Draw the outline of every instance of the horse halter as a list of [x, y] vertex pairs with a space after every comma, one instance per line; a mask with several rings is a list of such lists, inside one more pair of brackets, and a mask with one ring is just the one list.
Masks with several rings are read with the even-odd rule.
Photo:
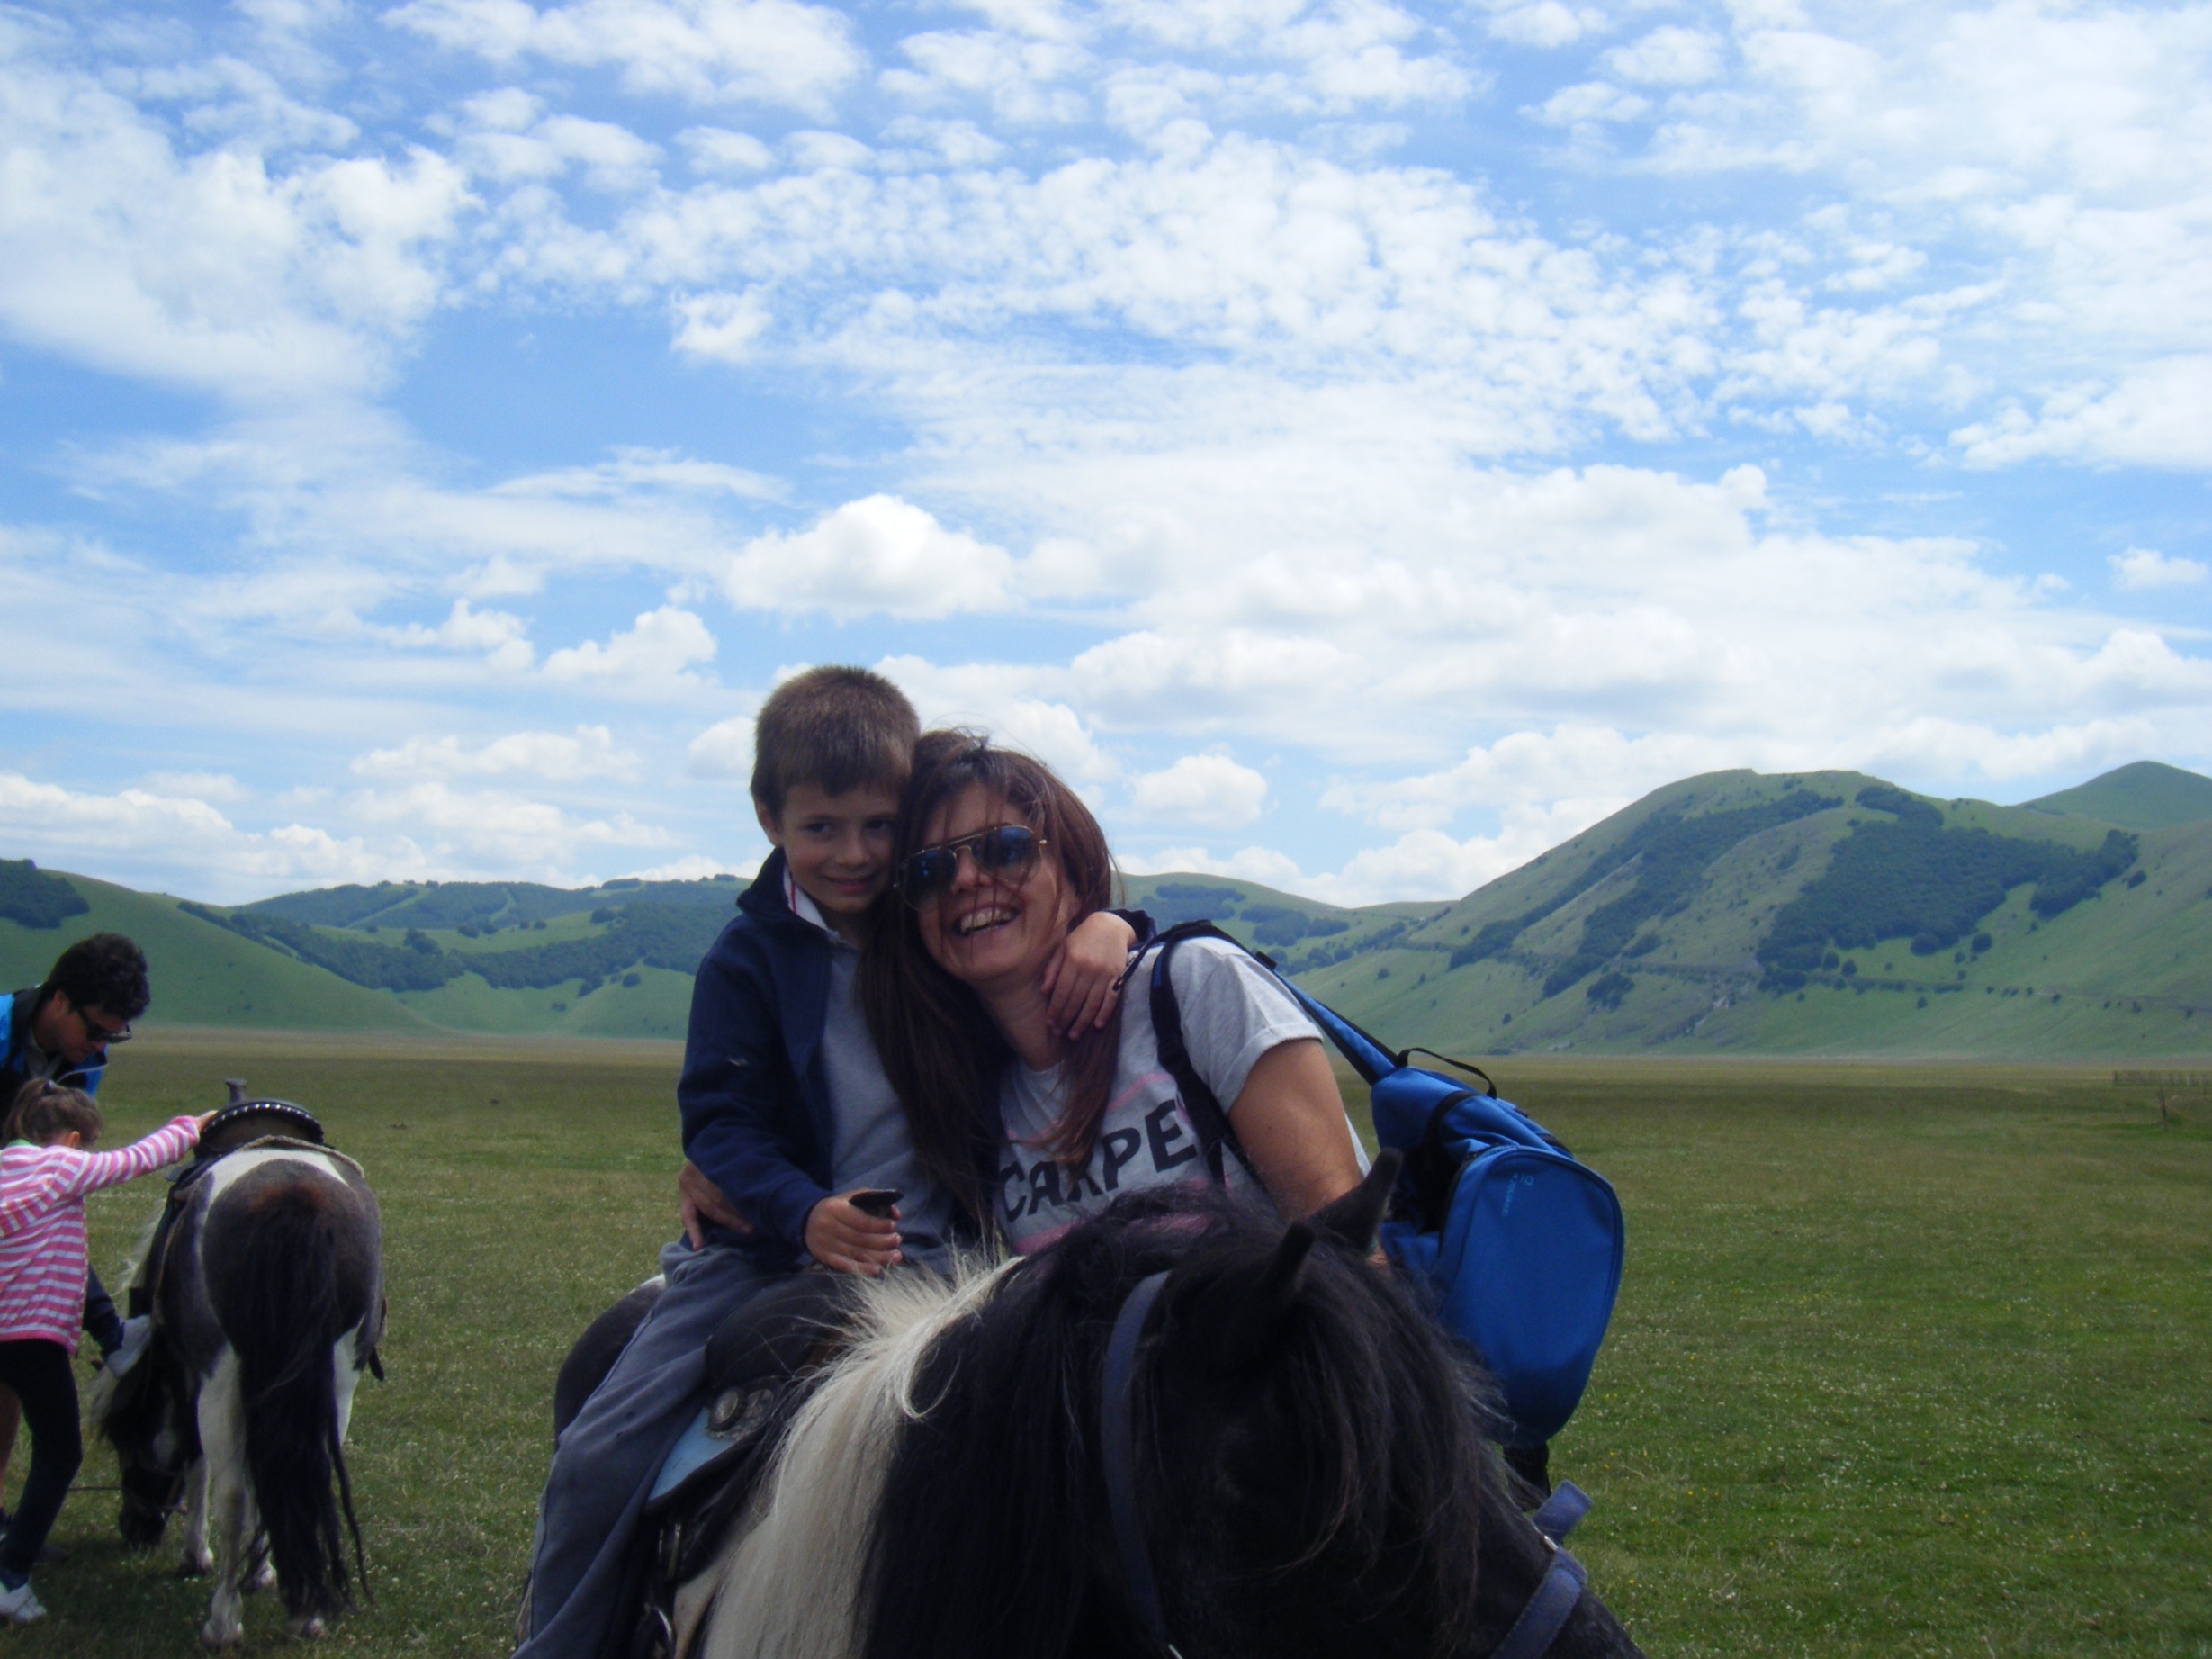
[[[1146, 1325], [1170, 1274], [1163, 1270], [1140, 1280], [1129, 1292], [1117, 1314], [1104, 1359], [1101, 1407], [1101, 1451], [1110, 1520], [1122, 1576], [1137, 1620], [1155, 1653], [1183, 1659], [1170, 1640], [1137, 1507], [1135, 1434], [1134, 1363]], [[1551, 1554], [1546, 1573], [1489, 1659], [1538, 1659], [1548, 1651], [1578, 1606], [1587, 1583], [1587, 1571], [1560, 1543], [1588, 1510], [1591, 1500], [1573, 1483], [1563, 1481], [1529, 1518]]]
[[1121, 1571], [1137, 1618], [1155, 1651], [1179, 1659], [1182, 1657], [1170, 1641], [1137, 1509], [1136, 1484], [1133, 1378], [1134, 1362], [1145, 1326], [1169, 1275], [1164, 1270], [1142, 1279], [1127, 1295], [1117, 1316], [1105, 1357], [1101, 1411], [1101, 1447], [1110, 1518]]

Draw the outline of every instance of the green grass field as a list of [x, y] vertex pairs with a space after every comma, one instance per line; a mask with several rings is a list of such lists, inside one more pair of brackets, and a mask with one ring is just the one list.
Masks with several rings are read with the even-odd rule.
[[[1515, 1059], [1498, 1081], [1617, 1183], [1630, 1220], [1629, 1267], [1613, 1334], [1581, 1413], [1555, 1447], [1555, 1465], [1598, 1500], [1577, 1545], [1600, 1590], [1653, 1654], [2212, 1654], [2212, 1102], [2185, 1096], [2174, 1123], [2105, 1070]], [[224, 1074], [310, 1104], [366, 1167], [385, 1204], [391, 1303], [388, 1384], [364, 1384], [350, 1450], [376, 1595], [328, 1638], [332, 1653], [503, 1654], [549, 1447], [550, 1381], [565, 1346], [592, 1312], [645, 1273], [673, 1223], [672, 1048], [176, 1033], [153, 1033], [120, 1057], [109, 1087], [111, 1145], [178, 1110], [218, 1104]], [[207, 1590], [170, 1577], [174, 1551], [131, 1558], [114, 1541], [111, 1492], [75, 1495], [56, 1534], [73, 1558], [38, 1577], [52, 1620], [4, 1638], [26, 1655], [194, 1654]], [[95, 1261], [118, 1268], [157, 1197], [148, 1182], [92, 1201]], [[283, 1642], [277, 1609], [256, 1605], [247, 1621], [253, 1650]], [[112, 1483], [112, 1460], [94, 1450], [80, 1481]]]

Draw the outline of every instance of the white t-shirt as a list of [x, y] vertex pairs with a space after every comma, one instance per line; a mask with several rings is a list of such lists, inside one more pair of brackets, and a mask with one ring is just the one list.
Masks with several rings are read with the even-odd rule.
[[[1087, 1165], [1078, 1172], [1062, 1168], [1041, 1145], [1064, 1109], [1061, 1065], [1038, 1072], [1017, 1062], [1010, 1067], [1000, 1095], [1006, 1133], [994, 1198], [1006, 1234], [1019, 1250], [1033, 1250], [1127, 1191], [1212, 1176], [1173, 1080], [1162, 1065], [1150, 1010], [1149, 959], [1123, 988], [1119, 1043], [1110, 1102]], [[1177, 945], [1169, 969], [1192, 1068], [1227, 1112], [1241, 1094], [1254, 1063], [1284, 1041], [1320, 1040], [1317, 1030], [1275, 977], [1234, 944], [1200, 937]], [[1235, 1154], [1224, 1152], [1224, 1173], [1228, 1189], [1266, 1200]], [[1344, 1132], [1357, 1153], [1358, 1141], [1347, 1120]]]

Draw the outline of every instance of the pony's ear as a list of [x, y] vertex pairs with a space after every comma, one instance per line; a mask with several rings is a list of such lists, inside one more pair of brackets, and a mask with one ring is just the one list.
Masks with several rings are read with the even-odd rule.
[[1376, 1248], [1379, 1228], [1402, 1163], [1402, 1154], [1395, 1149], [1385, 1149], [1378, 1154], [1368, 1175], [1355, 1188], [1316, 1213], [1310, 1220], [1313, 1226], [1365, 1255]]
[[1308, 1224], [1294, 1223], [1289, 1227], [1249, 1297], [1236, 1309], [1222, 1336], [1221, 1356], [1223, 1366], [1233, 1373], [1247, 1369], [1263, 1357], [1272, 1342], [1275, 1329], [1290, 1310], [1299, 1294], [1306, 1264], [1317, 1235]]

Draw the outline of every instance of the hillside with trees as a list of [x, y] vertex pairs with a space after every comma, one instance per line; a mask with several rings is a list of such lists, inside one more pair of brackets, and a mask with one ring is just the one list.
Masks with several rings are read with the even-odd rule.
[[[1173, 873], [1128, 879], [1127, 898], [1163, 925], [1209, 918], [1388, 1040], [1474, 1052], [1773, 1052], [2120, 1056], [2212, 1053], [2212, 814], [2157, 822], [2212, 796], [2212, 780], [2145, 762], [2019, 807], [1920, 797], [1864, 774], [1716, 772], [1668, 786], [1461, 900], [1338, 907], [1233, 879]], [[692, 973], [747, 884], [734, 874], [687, 882], [619, 880], [573, 890], [526, 883], [379, 883], [302, 891], [234, 907], [139, 893], [19, 861], [0, 861], [0, 972], [30, 984], [70, 939], [106, 927], [139, 936], [155, 965], [153, 1023], [674, 1038], [683, 1034]]]

